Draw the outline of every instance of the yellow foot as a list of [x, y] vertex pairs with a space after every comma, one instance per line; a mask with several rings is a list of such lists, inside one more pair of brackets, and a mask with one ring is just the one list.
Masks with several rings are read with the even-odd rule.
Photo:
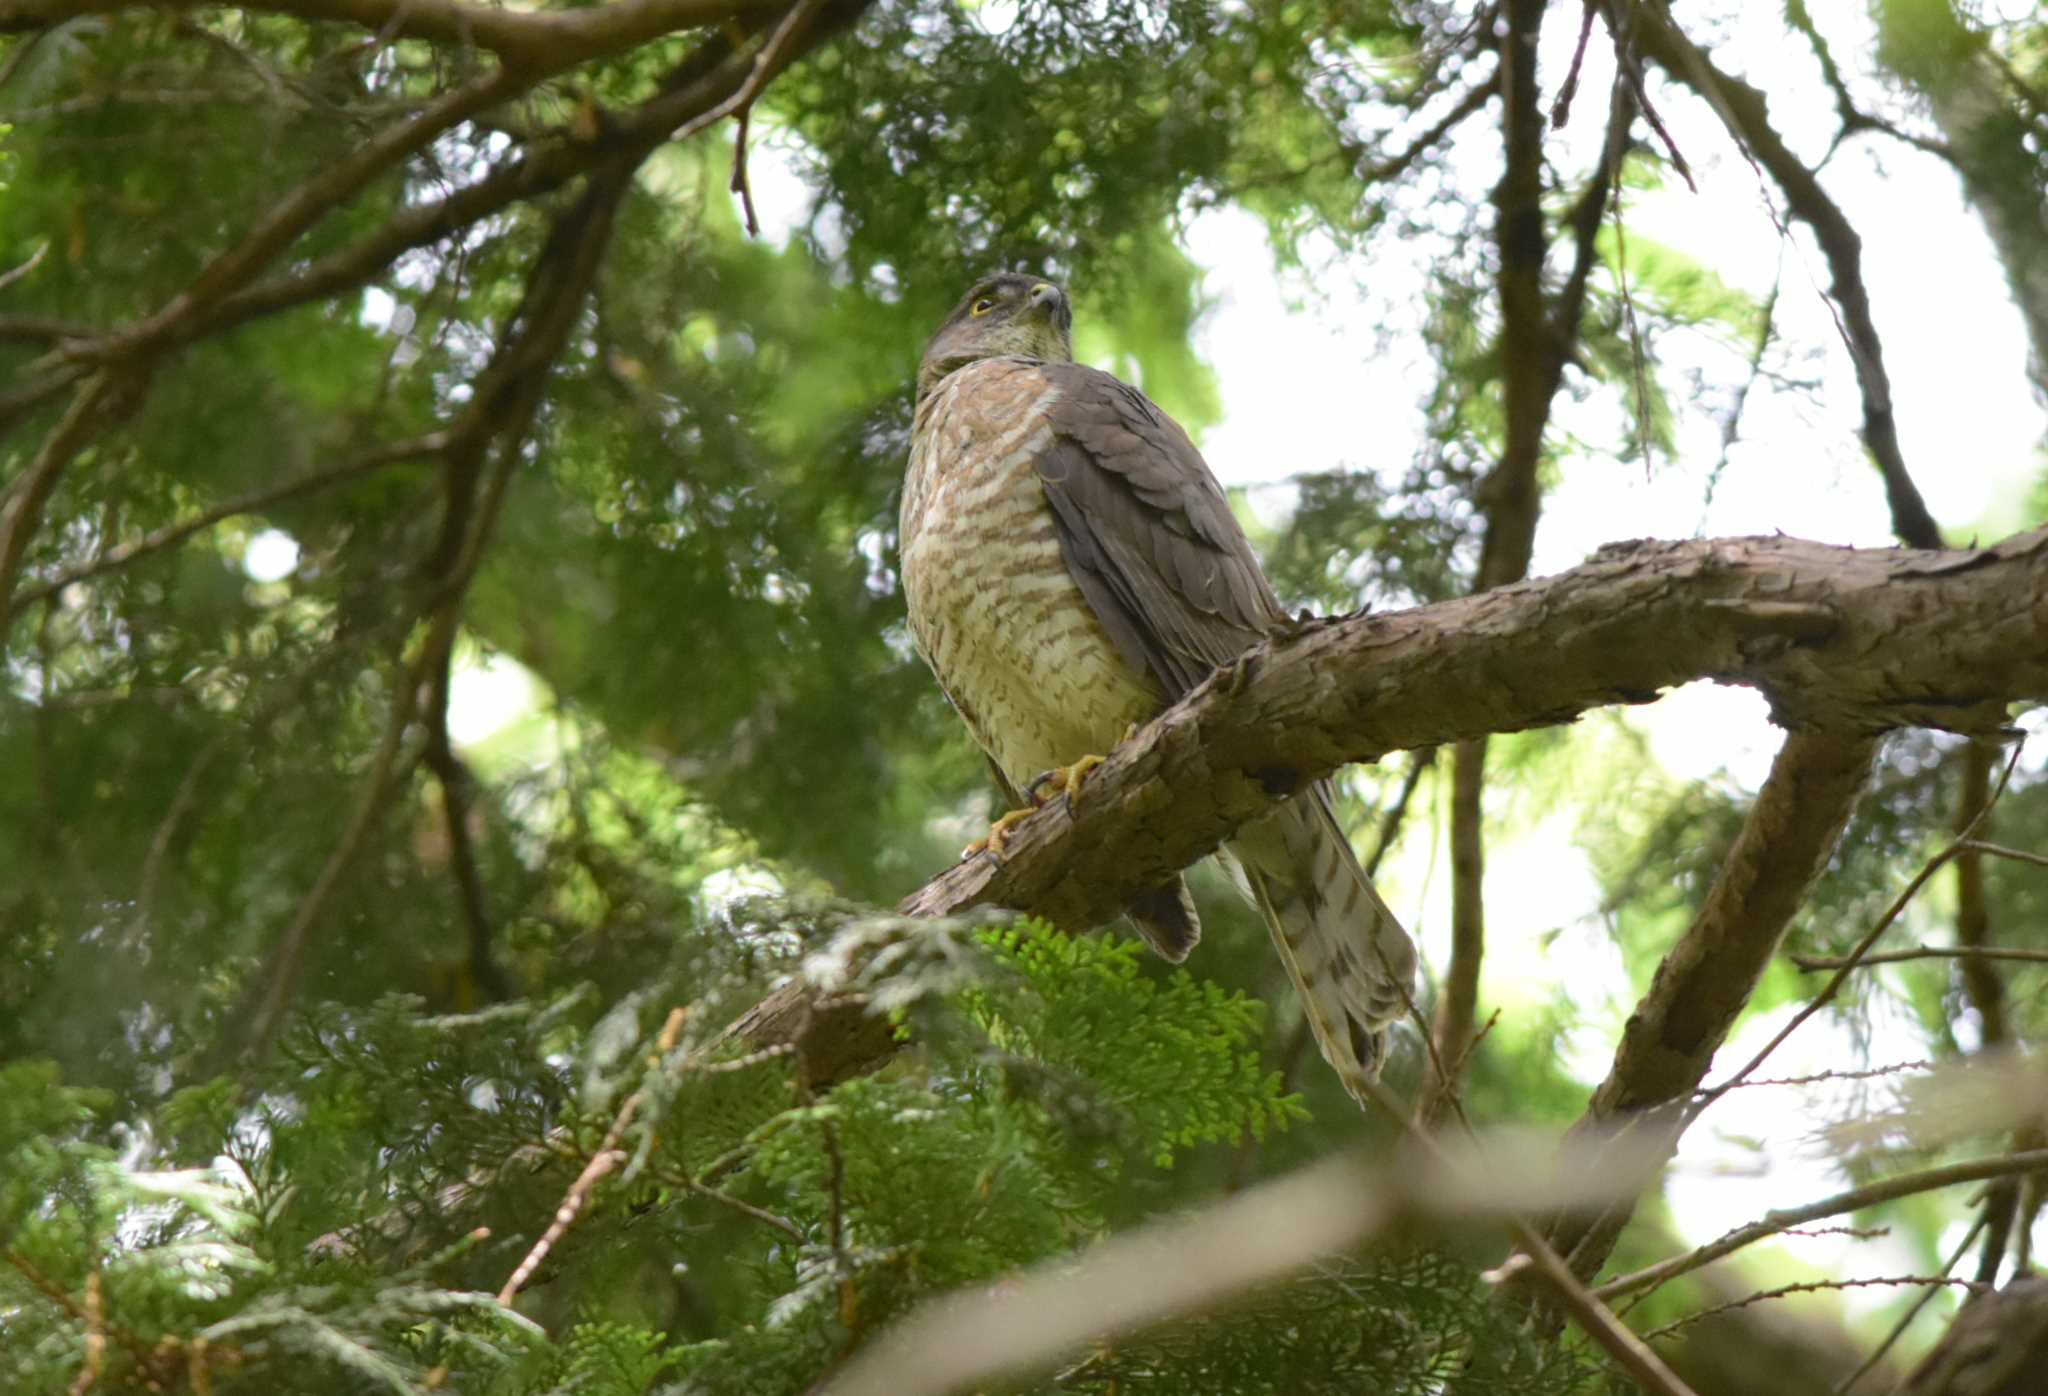
[[1049, 802], [1056, 795], [1065, 795], [1070, 800], [1078, 793], [1087, 777], [1107, 760], [1104, 756], [1090, 754], [1083, 756], [1067, 767], [1050, 770], [1035, 778], [1026, 791], [1027, 798], [1039, 805]]
[[962, 853], [963, 860], [987, 851], [1001, 858], [1010, 830], [1037, 811], [1038, 805], [1009, 811], [994, 822], [986, 835], [965, 848]]

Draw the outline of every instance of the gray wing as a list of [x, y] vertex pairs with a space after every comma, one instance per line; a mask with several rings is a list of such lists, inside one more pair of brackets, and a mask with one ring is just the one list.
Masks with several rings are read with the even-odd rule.
[[1048, 412], [1055, 439], [1035, 461], [1069, 570], [1121, 656], [1157, 680], [1172, 701], [1261, 639], [1288, 621], [1219, 485], [1185, 433], [1138, 390], [1099, 370], [1076, 364], [1047, 364], [1043, 370], [1062, 390]]

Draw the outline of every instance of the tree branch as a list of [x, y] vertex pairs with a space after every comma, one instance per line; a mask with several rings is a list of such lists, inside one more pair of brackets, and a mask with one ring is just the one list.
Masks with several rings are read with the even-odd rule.
[[1783, 723], [1872, 733], [1910, 724], [1986, 733], [2003, 728], [2006, 701], [2048, 693], [2048, 527], [1979, 552], [1840, 549], [1780, 538], [1616, 545], [1569, 573], [1411, 610], [1322, 622], [1258, 647], [1202, 685], [1094, 772], [1077, 805], [1059, 800], [1012, 830], [1002, 864], [985, 857], [964, 863], [905, 901], [907, 914], [936, 915], [987, 902], [1029, 909], [1079, 929], [1111, 919], [1131, 893], [1184, 868], [1278, 798], [1346, 763], [1476, 735], [1556, 724], [1594, 707], [1651, 700], [1660, 688], [1704, 676], [1763, 689]]
[[[902, 900], [905, 915], [937, 916], [984, 904], [1017, 908], [1078, 932], [1114, 918], [1132, 895], [1196, 861], [1281, 796], [1347, 763], [1484, 734], [1562, 723], [1591, 708], [1652, 700], [1661, 688], [1703, 677], [1762, 688], [1784, 722], [1857, 734], [1801, 743], [1808, 754], [1849, 758], [1866, 734], [1909, 724], [1985, 733], [2002, 729], [2007, 701], [2048, 695], [2048, 527], [1979, 551], [1850, 550], [1783, 538], [1639, 543], [1612, 546], [1570, 572], [1416, 609], [1315, 623], [1255, 648], [1110, 754], [1074, 801], [1057, 800], [1013, 828], [1001, 863], [985, 855], [960, 864]], [[887, 1030], [842, 998], [829, 1025], [810, 1011], [811, 991], [794, 982], [755, 1007], [732, 1031], [761, 1046], [804, 1034], [802, 1057], [816, 1082], [868, 1069], [891, 1051]]]
[[[242, 0], [234, 9], [355, 25], [384, 39], [408, 37], [465, 48], [480, 48], [498, 54], [507, 67], [541, 72], [555, 71], [683, 29], [705, 26], [733, 16], [746, 6], [731, 0], [620, 0], [583, 9], [534, 11], [449, 0]], [[80, 16], [143, 8], [178, 10], [211, 8], [216, 0], [0, 0], [0, 33], [36, 31]]]
[[1930, 947], [1925, 945], [1900, 950], [1867, 954], [1853, 960], [1846, 957], [1821, 957], [1798, 955], [1789, 957], [1795, 966], [1805, 972], [1931, 959], [1960, 959], [1965, 963], [1991, 961], [2007, 961], [2025, 963], [2048, 963], [2048, 950], [1978, 946]]
[[1861, 1209], [1940, 1188], [2019, 1174], [2048, 1167], [2048, 1149], [2001, 1155], [1904, 1174], [1862, 1186], [1799, 1207], [1771, 1211], [1756, 1222], [1733, 1229], [1713, 1242], [1598, 1286], [1592, 1292], [1603, 1300], [1655, 1286], [1712, 1262], [1760, 1240], [1811, 1221]]
[[74, 583], [120, 569], [147, 556], [178, 545], [195, 534], [229, 518], [260, 512], [280, 503], [329, 489], [393, 465], [434, 457], [446, 449], [447, 433], [439, 431], [374, 448], [340, 465], [223, 502], [136, 539], [112, 547], [90, 561], [60, 571], [47, 580], [17, 592], [17, 608], [58, 593]]
[[14, 588], [31, 539], [40, 526], [43, 511], [65, 467], [113, 421], [123, 414], [132, 398], [131, 385], [121, 381], [123, 376], [108, 370], [91, 377], [78, 388], [66, 410], [24, 471], [0, 491], [0, 636], [5, 636], [15, 611]]
[[[1611, 1130], [1618, 1119], [1646, 1114], [1690, 1100], [1778, 946], [1783, 933], [1831, 854], [1864, 786], [1878, 744], [1872, 736], [1797, 730], [1789, 735], [1712, 887], [1689, 928], [1660, 964], [1651, 986], [1629, 1019], [1608, 1075], [1597, 1090], [1577, 1128]], [[1597, 1216], [1565, 1215], [1552, 1220], [1548, 1235], [1583, 1277], [1597, 1272], [1633, 1211], [1633, 1199], [1621, 1199]], [[1685, 1121], [1676, 1116], [1651, 1122], [1674, 1146]]]

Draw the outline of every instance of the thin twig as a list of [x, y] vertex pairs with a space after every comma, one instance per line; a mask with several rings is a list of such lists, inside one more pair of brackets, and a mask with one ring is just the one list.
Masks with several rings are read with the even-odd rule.
[[[581, 1214], [602, 1178], [628, 1158], [620, 1147], [625, 1131], [645, 1101], [645, 1091], [636, 1090], [622, 1102], [598, 1148], [593, 1152], [559, 1204], [549, 1227], [522, 1258], [496, 1296], [498, 1304], [508, 1307]], [[671, 1010], [657, 1039], [658, 1049], [664, 1056], [675, 1048], [688, 1015], [686, 1008], [678, 1007]]]
[[1808, 1075], [1780, 1078], [1751, 1079], [1740, 1083], [1740, 1087], [1746, 1089], [1769, 1087], [1795, 1087], [1840, 1081], [1865, 1080], [1900, 1074], [1909, 1071], [1923, 1071], [1935, 1069], [1938, 1063], [1925, 1059], [1898, 1063], [1880, 1067], [1856, 1070], [1828, 1071]]
[[1587, 52], [1596, 12], [1596, 0], [1583, 0], [1581, 20], [1575, 45], [1566, 76], [1552, 105], [1550, 120], [1553, 129], [1560, 129], [1567, 124], [1571, 104], [1577, 92], [1582, 65]]
[[223, 502], [132, 541], [114, 546], [92, 560], [64, 570], [18, 593], [16, 605], [26, 605], [53, 595], [75, 583], [125, 567], [139, 559], [178, 545], [193, 535], [235, 516], [260, 512], [287, 501], [326, 490], [390, 466], [433, 457], [445, 449], [449, 437], [446, 431], [438, 431], [373, 449], [341, 465]]
[[1963, 946], [1955, 947], [1931, 947], [1923, 945], [1908, 949], [1867, 954], [1859, 957], [1821, 957], [1794, 955], [1789, 957], [1800, 970], [1808, 972], [1830, 969], [1844, 969], [1935, 958], [1950, 959], [2048, 963], [2048, 951], [2020, 948]]
[[2023, 850], [2019, 850], [1975, 839], [1965, 839], [1961, 847], [1994, 856], [2023, 862], [2048, 868], [2048, 855]]
[[722, 1191], [708, 1186], [692, 1178], [685, 1178], [681, 1181], [689, 1191], [774, 1228], [800, 1243], [805, 1239], [802, 1230], [789, 1220]]
[[1618, 71], [1618, 81], [1624, 82], [1647, 123], [1662, 143], [1668, 160], [1693, 193], [1698, 193], [1689, 165], [1648, 95], [1635, 39], [1635, 5], [1608, 1], [1603, 7], [1614, 42]]
[[1497, 67], [1484, 79], [1466, 92], [1445, 115], [1422, 132], [1395, 154], [1357, 168], [1355, 174], [1360, 183], [1368, 185], [1392, 179], [1406, 171], [1461, 123], [1479, 110], [1500, 89], [1499, 71]]
[[1938, 1289], [1945, 1286], [1962, 1286], [1975, 1291], [1980, 1289], [1976, 1282], [1943, 1276], [1902, 1276], [1797, 1282], [1758, 1292], [1689, 1315], [1646, 1332], [1643, 1337], [1647, 1340], [1665, 1337], [1700, 1321], [1758, 1303], [1799, 1293], [1845, 1290], [1870, 1287], [1916, 1285]]
[[44, 259], [52, 245], [50, 240], [46, 238], [38, 248], [20, 265], [0, 274], [0, 291], [30, 275]]
[[1708, 1244], [1597, 1286], [1592, 1292], [1603, 1300], [1661, 1284], [1674, 1277], [1699, 1268], [1765, 1238], [1804, 1223], [1959, 1184], [2028, 1173], [2048, 1166], [2048, 1149], [1994, 1156], [1903, 1174], [1842, 1192], [1799, 1207], [1773, 1210], [1757, 1221], [1733, 1229]]
[[[1930, 1286], [1925, 1289], [1863, 1362], [1833, 1387], [1833, 1396], [1845, 1396], [1868, 1373], [1874, 1369], [1940, 1290], [1938, 1286]], [[1942, 1277], [1948, 1277], [1987, 1225], [1987, 1216], [1981, 1213], [1959, 1245], [1954, 1249], [1939, 1272]]]
[[743, 210], [745, 231], [750, 238], [759, 238], [761, 230], [753, 200], [747, 165], [749, 127], [752, 107], [740, 109], [736, 118], [733, 165], [729, 189], [739, 196]]

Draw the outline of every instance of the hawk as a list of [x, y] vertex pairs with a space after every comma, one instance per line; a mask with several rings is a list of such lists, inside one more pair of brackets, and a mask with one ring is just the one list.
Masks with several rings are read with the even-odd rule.
[[[1291, 625], [1214, 477], [1184, 431], [1136, 388], [1071, 358], [1069, 298], [1055, 283], [1006, 273], [977, 282], [930, 339], [923, 356], [900, 522], [901, 571], [915, 644], [1017, 804], [1055, 776], [1070, 791], [1114, 744], [1258, 641]], [[1322, 1053], [1353, 1092], [1381, 1066], [1387, 1024], [1404, 1010], [1416, 958], [1410, 940], [1365, 875], [1335, 818], [1326, 781], [1236, 831], [1225, 847], [1264, 918]], [[1199, 921], [1180, 877], [1139, 897], [1128, 909], [1137, 930], [1167, 960], [1182, 961], [1198, 939]], [[990, 834], [997, 851], [1007, 817]]]

